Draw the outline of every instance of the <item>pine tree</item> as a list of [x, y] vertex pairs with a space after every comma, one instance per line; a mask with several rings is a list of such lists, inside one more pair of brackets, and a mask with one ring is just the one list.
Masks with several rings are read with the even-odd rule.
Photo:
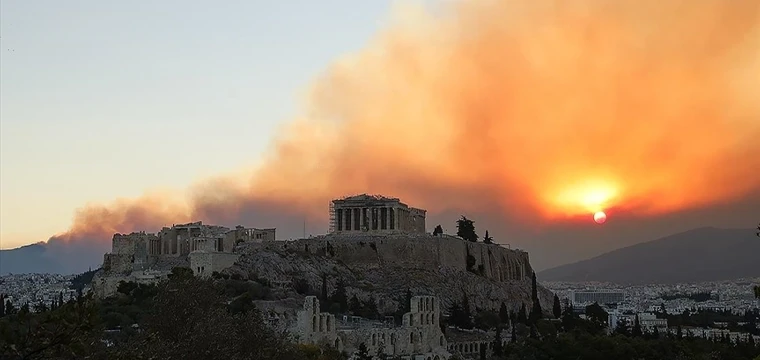
[[5, 303], [5, 315], [10, 315], [15, 313], [16, 311], [16, 310], [10, 300], [9, 298]]
[[332, 303], [339, 304], [341, 313], [345, 313], [348, 309], [348, 300], [344, 281], [341, 278], [337, 283], [334, 291], [332, 295], [331, 294], [331, 299]]
[[681, 339], [683, 336], [682, 329], [681, 325], [678, 325], [676, 335], [677, 339]]
[[349, 311], [350, 311], [352, 315], [357, 316], [360, 314], [361, 310], [361, 304], [356, 295], [357, 294], [354, 294], [349, 302]]
[[509, 324], [509, 320], [510, 320], [509, 316], [509, 312], [506, 306], [505, 302], [502, 302], [500, 307], [499, 314], [500, 323], [503, 324]]
[[527, 311], [525, 303], [522, 303], [522, 305], [518, 315], [518, 322], [523, 324], [527, 324], [528, 322], [527, 315]]
[[537, 293], [537, 281], [535, 272], [533, 270], [532, 275], [532, 309], [530, 315], [530, 322], [534, 324], [541, 319], [543, 315], [539, 299]]
[[468, 297], [466, 293], [463, 294], [462, 309], [462, 327], [466, 329], [472, 329], [473, 327], [472, 316]]
[[320, 311], [326, 311], [328, 310], [330, 306], [329, 302], [327, 286], [327, 276], [326, 274], [322, 274], [322, 281], [320, 297]]
[[502, 355], [503, 351], [502, 338], [501, 340], [502, 328], [500, 324], [498, 327], [497, 325], [496, 332], [494, 342], [492, 346], [494, 356], [500, 357]]
[[530, 338], [534, 339], [538, 339], [539, 337], [539, 336], [537, 328], [535, 324], [531, 324], [530, 329]]
[[4, 294], [0, 294], [0, 317], [3, 317], [5, 314], [5, 303], [4, 298], [5, 300], [5, 296]]
[[639, 337], [643, 335], [642, 329], [640, 323], [638, 313], [635, 317], [633, 330], [632, 331], [632, 335], [635, 337]]
[[433, 236], [441, 236], [443, 234], [443, 230], [441, 225], [437, 225], [434, 229], [433, 233]]
[[486, 244], [493, 244], [493, 238], [489, 236], [489, 233], [486, 229], [485, 235], [483, 239], [483, 242]]
[[462, 216], [461, 219], [457, 220], [457, 235], [463, 239], [472, 242], [477, 242], [478, 236], [475, 231], [474, 222], [468, 219], [464, 216]]
[[553, 313], [554, 317], [558, 319], [562, 316], [562, 309], [559, 297], [555, 294], [554, 296]]
[[59, 292], [59, 299], [58, 297], [59, 304], [63, 304], [64, 303], [63, 298], [63, 292], [61, 292], [63, 291]]
[[373, 357], [370, 355], [367, 347], [365, 343], [361, 343], [359, 346], [355, 355], [357, 360], [372, 360]]

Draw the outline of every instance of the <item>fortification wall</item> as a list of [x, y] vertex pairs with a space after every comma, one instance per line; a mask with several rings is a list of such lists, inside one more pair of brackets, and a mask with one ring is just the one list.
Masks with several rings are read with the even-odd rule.
[[444, 236], [440, 237], [423, 234], [390, 234], [386, 235], [378, 234], [334, 234], [321, 237], [285, 242], [264, 243], [260, 246], [271, 249], [306, 252], [339, 260], [353, 267], [374, 268], [389, 266], [397, 266], [406, 268], [429, 269], [445, 267], [478, 273], [490, 279], [502, 282], [511, 281], [522, 281], [531, 274], [531, 269], [527, 252], [509, 249], [500, 245], [468, 242], [454, 236]]
[[196, 275], [206, 277], [211, 276], [216, 271], [220, 271], [230, 267], [236, 262], [239, 257], [239, 254], [200, 251], [194, 251], [189, 254], [190, 267]]

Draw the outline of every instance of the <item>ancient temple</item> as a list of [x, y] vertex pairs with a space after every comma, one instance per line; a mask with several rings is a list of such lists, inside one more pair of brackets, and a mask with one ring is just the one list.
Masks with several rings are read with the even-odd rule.
[[426, 232], [425, 222], [426, 210], [410, 207], [402, 202], [397, 198], [391, 198], [383, 196], [362, 194], [333, 200], [330, 207], [330, 226], [329, 231], [333, 233], [354, 232], [399, 232], [422, 233]]

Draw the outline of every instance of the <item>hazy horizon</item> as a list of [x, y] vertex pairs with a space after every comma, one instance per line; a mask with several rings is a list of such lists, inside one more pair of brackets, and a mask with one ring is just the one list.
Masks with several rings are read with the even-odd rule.
[[[392, 17], [390, 1], [262, 4], [230, 1], [219, 7], [199, 2], [134, 3], [79, 1], [63, 3], [10, 1], [0, 2], [0, 123], [1, 191], [0, 248], [8, 249], [45, 240], [61, 251], [109, 249], [113, 232], [155, 231], [166, 225], [199, 220], [228, 226], [277, 227], [279, 239], [299, 237], [305, 220], [310, 234], [326, 232], [328, 200], [356, 193], [379, 193], [398, 197], [409, 205], [428, 209], [428, 230], [440, 223], [451, 234], [460, 214], [474, 219], [480, 236], [488, 229], [495, 241], [528, 250], [535, 269], [541, 270], [698, 227], [753, 228], [760, 220], [760, 154], [760, 105], [754, 101], [759, 85], [751, 79], [760, 69], [760, 2], [707, 0], [683, 10], [684, 0], [655, 3], [627, 1], [602, 6], [594, 2], [549, 6], [543, 1], [521, 5], [509, 2], [405, 2]], [[609, 214], [608, 222], [597, 226], [590, 216], [601, 209]]]

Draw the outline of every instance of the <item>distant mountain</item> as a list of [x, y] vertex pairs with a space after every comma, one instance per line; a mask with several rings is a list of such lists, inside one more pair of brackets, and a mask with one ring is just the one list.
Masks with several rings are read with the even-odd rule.
[[88, 245], [64, 247], [53, 244], [43, 242], [6, 250], [0, 250], [0, 275], [28, 273], [44, 273], [75, 274], [84, 272], [91, 268], [97, 268], [102, 262], [104, 249]]
[[760, 277], [760, 240], [754, 229], [723, 229], [708, 227], [691, 230], [648, 242], [638, 244], [612, 251], [590, 259], [545, 270], [537, 274], [540, 281], [601, 281], [636, 284], [649, 283], [667, 283], [729, 280], [746, 277]]

